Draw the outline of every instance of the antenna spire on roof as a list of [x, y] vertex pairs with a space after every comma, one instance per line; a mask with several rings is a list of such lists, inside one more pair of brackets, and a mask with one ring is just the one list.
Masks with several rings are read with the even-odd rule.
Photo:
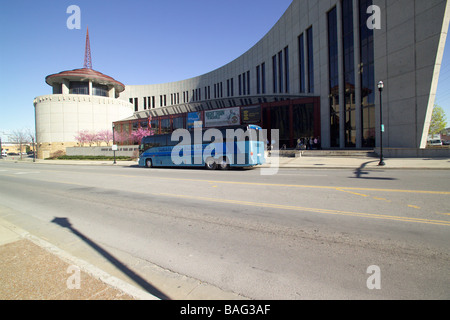
[[92, 69], [92, 62], [91, 53], [89, 35], [89, 31], [87, 26], [86, 44], [85, 49], [84, 68], [91, 69]]

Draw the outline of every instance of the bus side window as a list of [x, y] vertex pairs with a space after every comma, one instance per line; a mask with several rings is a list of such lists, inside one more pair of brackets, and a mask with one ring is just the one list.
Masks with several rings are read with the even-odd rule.
[[173, 141], [171, 140], [172, 138], [170, 135], [168, 138], [168, 145], [170, 146], [185, 145], [189, 145], [190, 143], [190, 134], [188, 137], [180, 136], [178, 140]]
[[163, 135], [155, 137], [154, 146], [155, 147], [162, 147], [167, 145], [167, 141], [166, 140], [167, 136]]

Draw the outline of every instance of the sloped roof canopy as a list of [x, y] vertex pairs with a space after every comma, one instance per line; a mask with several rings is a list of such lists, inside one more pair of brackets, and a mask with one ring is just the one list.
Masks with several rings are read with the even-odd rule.
[[70, 81], [86, 81], [91, 80], [95, 83], [103, 85], [111, 86], [115, 87], [116, 92], [120, 93], [125, 90], [125, 85], [117, 81], [111, 77], [103, 74], [95, 70], [86, 68], [76, 69], [68, 71], [64, 71], [59, 73], [50, 75], [46, 77], [46, 83], [51, 86], [55, 84], [62, 84], [64, 79], [68, 79]]

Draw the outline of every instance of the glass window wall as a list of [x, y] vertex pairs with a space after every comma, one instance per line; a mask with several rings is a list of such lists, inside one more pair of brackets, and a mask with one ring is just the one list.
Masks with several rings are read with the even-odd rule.
[[354, 57], [354, 43], [353, 20], [353, 0], [342, 0], [342, 30], [343, 38], [344, 66], [344, 76], [345, 90], [344, 94], [345, 120], [345, 147], [356, 147], [356, 141], [355, 96], [355, 80]]
[[335, 6], [328, 14], [328, 26], [329, 68], [329, 93], [330, 115], [330, 147], [339, 147], [340, 143], [339, 126], [340, 117], [339, 114], [339, 87], [338, 58], [338, 46], [337, 23], [337, 10]]
[[75, 81], [71, 81], [69, 85], [69, 94], [90, 95], [89, 94], [89, 82], [83, 82]]
[[360, 48], [361, 64], [360, 68], [361, 78], [361, 99], [362, 108], [361, 112], [362, 122], [362, 133], [363, 137], [362, 146], [364, 147], [371, 148], [375, 147], [375, 97], [376, 91], [375, 87], [374, 64], [374, 49], [373, 30], [367, 28], [366, 22], [370, 15], [366, 12], [368, 7], [372, 5], [373, 1], [371, 0], [359, 0], [360, 40]]
[[108, 97], [109, 95], [108, 87], [107, 86], [93, 83], [93, 95], [95, 96], [99, 96]]

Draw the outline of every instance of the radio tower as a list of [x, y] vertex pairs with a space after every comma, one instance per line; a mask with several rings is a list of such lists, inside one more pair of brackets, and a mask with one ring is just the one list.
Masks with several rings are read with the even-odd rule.
[[87, 29], [86, 42], [85, 53], [84, 64], [84, 68], [91, 69], [92, 69], [92, 62], [90, 46], [89, 33], [88, 26]]

